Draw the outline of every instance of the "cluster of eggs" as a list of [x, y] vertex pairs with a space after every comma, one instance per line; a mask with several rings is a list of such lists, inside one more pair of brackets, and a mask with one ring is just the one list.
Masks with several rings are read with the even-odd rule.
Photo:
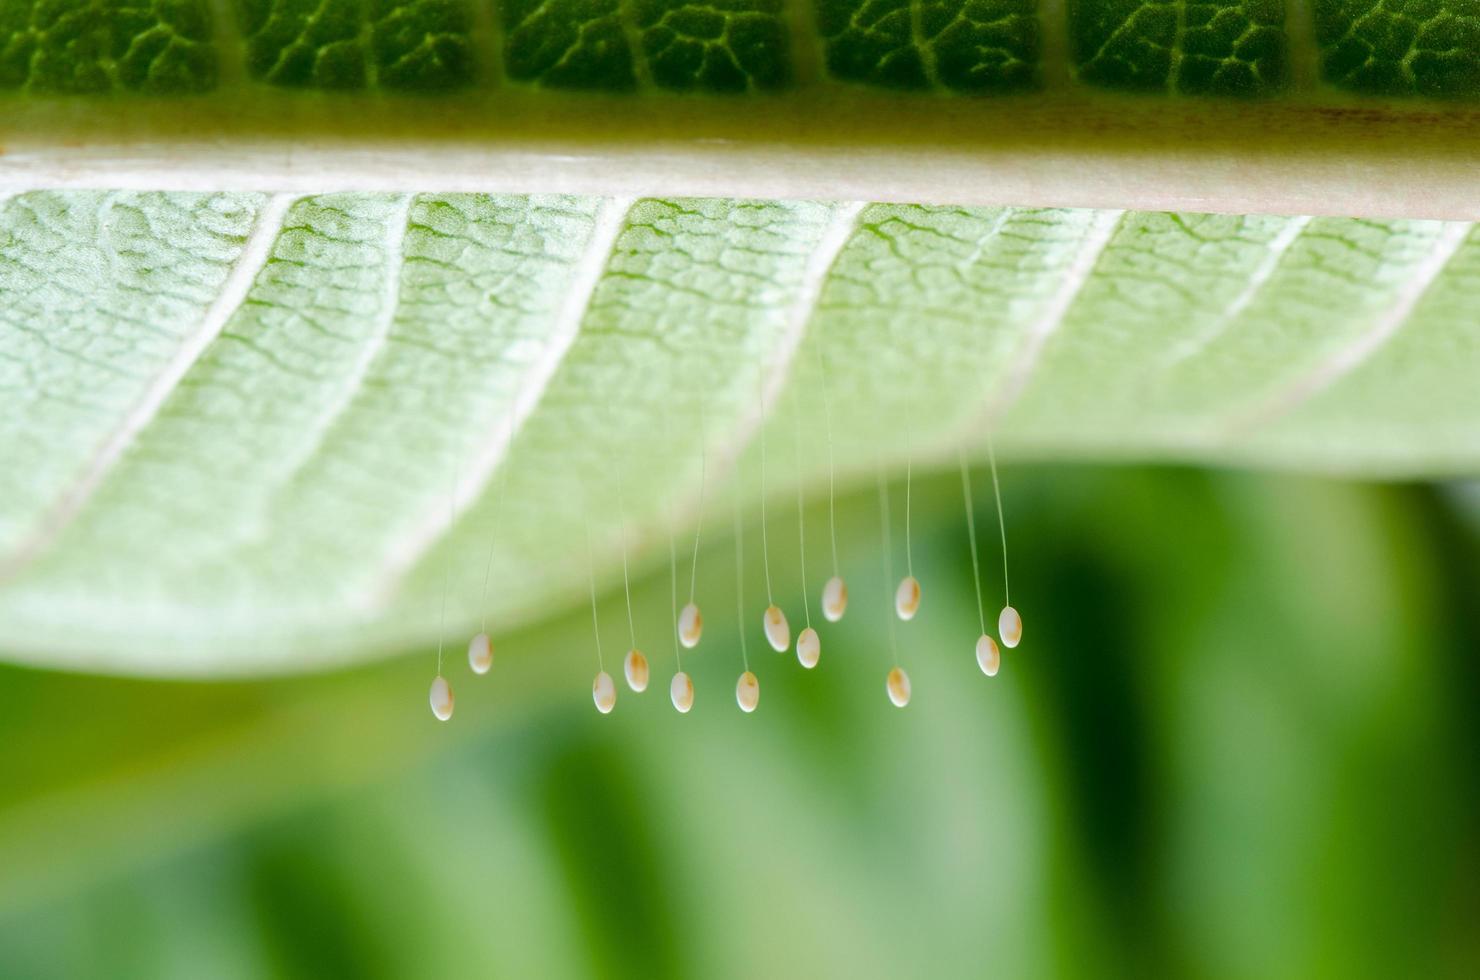
[[[783, 611], [773, 603], [763, 612], [762, 627], [768, 643], [778, 654], [791, 648], [790, 626]], [[821, 605], [824, 617], [830, 622], [840, 622], [848, 606], [848, 589], [842, 578], [834, 575], [824, 586]], [[637, 694], [646, 691], [650, 681], [650, 668], [644, 653], [634, 648], [625, 655], [622, 669], [629, 688]], [[895, 614], [903, 621], [914, 619], [921, 602], [921, 586], [912, 575], [901, 580], [895, 594]], [[690, 601], [678, 616], [678, 639], [687, 650], [697, 646], [702, 636], [703, 618], [698, 606]], [[494, 653], [488, 633], [480, 632], [469, 641], [468, 658], [470, 669], [479, 676], [490, 672]], [[449, 682], [439, 673], [429, 689], [432, 713], [438, 720], [450, 720], [455, 700]], [[602, 669], [593, 680], [593, 701], [599, 713], [608, 714], [616, 707], [617, 687], [611, 675]], [[810, 625], [797, 636], [795, 648], [798, 660], [804, 668], [816, 668], [821, 654], [820, 637]], [[978, 666], [988, 677], [997, 675], [1002, 658], [997, 642], [985, 632], [978, 639], [975, 650]], [[997, 618], [1002, 646], [1016, 648], [1022, 637], [1022, 619], [1015, 608], [1007, 604]], [[689, 713], [694, 701], [694, 684], [689, 675], [679, 669], [670, 682], [670, 697], [676, 711]], [[902, 708], [910, 702], [911, 681], [902, 667], [895, 665], [886, 676], [886, 691], [892, 704]], [[746, 713], [755, 711], [759, 702], [759, 680], [748, 668], [741, 675], [736, 686], [737, 705]]]

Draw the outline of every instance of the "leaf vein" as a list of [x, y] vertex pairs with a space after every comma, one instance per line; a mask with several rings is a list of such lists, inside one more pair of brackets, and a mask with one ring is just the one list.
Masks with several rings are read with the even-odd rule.
[[630, 199], [620, 198], [605, 200], [597, 214], [593, 230], [548, 333], [544, 349], [527, 374], [504, 424], [494, 427], [489, 438], [471, 448], [471, 454], [459, 466], [459, 479], [453, 490], [451, 521], [441, 502], [428, 508], [410, 532], [389, 550], [380, 579], [366, 594], [372, 607], [381, 607], [394, 600], [408, 571], [446, 536], [461, 515], [478, 499], [505, 460], [517, 434], [541, 401], [549, 384], [581, 332], [583, 320], [634, 202]]
[[1413, 311], [1462, 245], [1473, 225], [1455, 222], [1445, 224], [1428, 256], [1415, 268], [1391, 305], [1376, 317], [1369, 328], [1249, 413], [1236, 419], [1227, 428], [1225, 435], [1230, 438], [1240, 438], [1254, 429], [1270, 425], [1329, 388], [1357, 368], [1393, 337], [1408, 321]]
[[45, 515], [35, 530], [8, 556], [0, 557], [0, 585], [11, 580], [50, 545], [78, 514], [132, 444], [154, 418], [181, 380], [218, 336], [236, 309], [241, 306], [259, 271], [266, 265], [273, 243], [277, 239], [294, 196], [278, 193], [266, 201], [232, 270], [198, 328], [176, 352], [92, 456], [82, 466], [78, 477]]

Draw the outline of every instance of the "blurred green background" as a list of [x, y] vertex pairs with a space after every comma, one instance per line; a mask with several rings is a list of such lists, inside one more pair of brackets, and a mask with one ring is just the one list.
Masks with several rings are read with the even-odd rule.
[[[1025, 617], [1025, 640], [990, 680], [975, 667], [976, 619], [959, 484], [952, 472], [915, 477], [913, 554], [924, 606], [898, 636], [915, 695], [903, 712], [888, 705], [883, 683], [889, 660], [877, 500], [869, 486], [839, 499], [840, 550], [853, 601], [842, 624], [821, 623], [823, 662], [813, 673], [764, 647], [758, 627], [765, 594], [755, 514], [747, 518], [747, 631], [762, 704], [752, 717], [737, 711], [733, 540], [708, 530], [698, 572], [706, 638], [684, 662], [698, 687], [695, 711], [679, 717], [666, 700], [673, 659], [667, 555], [646, 555], [635, 595], [638, 635], [653, 664], [654, 685], [598, 717], [588, 693], [596, 665], [588, 610], [578, 605], [542, 627], [496, 636], [494, 673], [473, 678], [453, 637], [448, 672], [458, 696], [456, 718], [440, 726], [426, 708], [432, 650], [346, 673], [248, 683], [159, 683], [0, 669], [0, 973], [7, 977], [514, 976], [699, 977], [1180, 974], [1212, 977], [1480, 975], [1480, 521], [1472, 487], [1380, 485], [1204, 470], [1014, 467], [1003, 472], [1015, 601]], [[796, 632], [802, 625], [794, 510], [770, 506], [772, 577]], [[995, 522], [986, 474], [975, 474], [989, 624], [1002, 600]], [[618, 673], [627, 627], [620, 592], [600, 608], [608, 669]], [[827, 575], [825, 502], [809, 503], [811, 598]], [[903, 493], [894, 487], [895, 574], [903, 574]]]

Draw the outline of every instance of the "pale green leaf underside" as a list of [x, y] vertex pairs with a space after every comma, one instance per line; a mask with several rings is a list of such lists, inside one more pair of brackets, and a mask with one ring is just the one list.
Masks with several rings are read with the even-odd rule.
[[830, 404], [840, 481], [871, 478], [875, 465], [952, 465], [958, 445], [980, 460], [990, 429], [1004, 458], [1165, 459], [1419, 477], [1474, 470], [1479, 465], [1480, 233], [1463, 223], [802, 203], [456, 195], [269, 196], [33, 191], [0, 202], [0, 648], [11, 658], [103, 670], [210, 674], [299, 669], [392, 652], [434, 640], [445, 580], [450, 634], [473, 628], [484, 613], [501, 628], [582, 596], [588, 527], [600, 583], [619, 573], [623, 527], [637, 565], [666, 559], [668, 521], [686, 536], [704, 495], [704, 511], [727, 520], [732, 492], [757, 501], [763, 404], [768, 490], [778, 500], [826, 486], [825, 402]]

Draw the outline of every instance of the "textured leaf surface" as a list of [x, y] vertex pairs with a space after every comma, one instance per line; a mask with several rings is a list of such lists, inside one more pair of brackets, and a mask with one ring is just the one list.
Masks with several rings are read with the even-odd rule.
[[1420, 0], [1314, 0], [1313, 6], [1323, 76], [1335, 86], [1355, 92], [1389, 95], [1453, 95], [1480, 91], [1480, 10], [1473, 5], [1436, 3]]
[[73, 0], [10, 0], [0, 8], [0, 88], [59, 93], [127, 91], [175, 94], [271, 87], [432, 92], [505, 86], [612, 91], [759, 92], [829, 84], [966, 93], [1030, 92], [1060, 78], [1088, 87], [1225, 96], [1269, 96], [1303, 83], [1291, 64], [1319, 64], [1319, 84], [1350, 93], [1466, 98], [1480, 96], [1480, 19], [1468, 0], [1316, 0], [1293, 6], [1277, 0], [989, 0], [219, 0]]
[[1267, 95], [1281, 91], [1288, 76], [1284, 6], [1277, 0], [1202, 3], [1195, 0], [1078, 0], [1069, 5], [1079, 78], [1094, 84], [1137, 90], [1167, 90], [1192, 94]]
[[201, 92], [215, 88], [219, 80], [219, 57], [214, 32], [215, 13], [209, 0], [9, 0], [0, 6], [0, 89], [17, 88], [40, 92], [77, 93], [132, 91], [155, 93]]
[[450, 624], [461, 632], [487, 613], [510, 625], [582, 597], [589, 544], [601, 582], [618, 573], [624, 537], [637, 565], [666, 556], [667, 530], [687, 531], [703, 509], [717, 518], [758, 500], [763, 455], [771, 496], [825, 487], [829, 412], [840, 481], [870, 480], [876, 466], [950, 464], [959, 445], [979, 459], [990, 431], [1006, 457], [1088, 459], [1150, 457], [1415, 477], [1480, 466], [1480, 398], [1472, 381], [1480, 356], [1480, 235], [1463, 223], [734, 201], [455, 195], [226, 195], [30, 192], [0, 204], [0, 549], [0, 642], [10, 656], [105, 670], [210, 674], [283, 670], [383, 654], [435, 639], [444, 587]]
[[1039, 85], [1040, 29], [1034, 5], [1026, 0], [1006, 0], [966, 4], [863, 0], [818, 0], [817, 25], [826, 49], [826, 70], [835, 79], [901, 89], [938, 89], [961, 92], [1010, 91], [1035, 88]]

